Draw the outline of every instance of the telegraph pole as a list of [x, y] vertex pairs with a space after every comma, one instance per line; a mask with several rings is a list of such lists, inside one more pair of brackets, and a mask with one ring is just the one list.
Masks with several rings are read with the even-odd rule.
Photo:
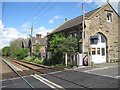
[[30, 34], [31, 40], [31, 49], [30, 56], [32, 56], [32, 45], [33, 47], [32, 37], [33, 27], [33, 23], [32, 21], [32, 26], [30, 30], [31, 30], [31, 36]]
[[82, 14], [83, 18], [82, 16], [83, 20], [82, 23], [83, 21], [82, 26], [82, 31], [83, 29], [82, 36], [82, 61], [84, 57], [84, 22], [85, 24], [84, 20], [84, 16], [85, 18], [84, 13], [84, 4], [82, 2]]

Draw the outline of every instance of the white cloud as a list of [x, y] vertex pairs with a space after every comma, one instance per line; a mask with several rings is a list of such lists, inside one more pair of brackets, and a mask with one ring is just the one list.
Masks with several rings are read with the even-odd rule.
[[54, 16], [55, 19], [59, 19], [61, 17], [59, 16]]
[[4, 27], [4, 26], [2, 22], [2, 20], [0, 20], [0, 31], [2, 31]]
[[0, 43], [0, 48], [5, 47], [3, 46], [9, 45], [10, 42], [15, 39], [20, 38], [26, 38], [28, 36], [25, 34], [21, 33], [15, 28], [4, 28], [3, 31], [0, 32], [0, 41], [1, 45]]
[[26, 22], [22, 25], [20, 26], [23, 28], [30, 28], [32, 24], [30, 23], [32, 22]]
[[55, 18], [53, 19], [63, 19], [66, 18], [58, 15], [57, 15], [53, 17]]
[[34, 29], [34, 34], [42, 34], [42, 37], [46, 36], [48, 32], [50, 32], [54, 29], [47, 29], [44, 27], [40, 27], [36, 29]]
[[54, 23], [54, 21], [55, 20], [51, 19], [50, 18], [49, 23]]

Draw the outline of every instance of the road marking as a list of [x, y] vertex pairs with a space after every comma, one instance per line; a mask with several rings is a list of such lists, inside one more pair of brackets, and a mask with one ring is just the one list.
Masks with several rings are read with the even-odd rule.
[[108, 77], [116, 79], [117, 79], [119, 78], [115, 76], [105, 75], [96, 73], [90, 72], [84, 72], [87, 73], [98, 75]]
[[108, 67], [103, 67], [105, 68], [97, 68], [90, 70], [83, 71], [85, 72], [96, 71], [97, 70], [108, 69]]
[[116, 78], [120, 78], [120, 76], [116, 76]]
[[40, 74], [43, 75], [53, 74], [63, 72], [61, 71], [54, 71], [56, 72], [52, 72], [45, 74]]
[[30, 75], [39, 80], [50, 87], [56, 90], [60, 89], [67, 90], [61, 86], [54, 83], [40, 76], [36, 74], [34, 75]]

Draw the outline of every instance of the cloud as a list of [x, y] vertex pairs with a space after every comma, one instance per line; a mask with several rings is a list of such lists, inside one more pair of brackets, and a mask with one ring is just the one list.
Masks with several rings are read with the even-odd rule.
[[2, 31], [4, 27], [4, 26], [2, 22], [2, 20], [0, 20], [0, 31]]
[[20, 33], [16, 28], [4, 28], [3, 31], [0, 32], [0, 44], [1, 42], [0, 47], [1, 48], [5, 47], [3, 46], [8, 46], [11, 41], [18, 38], [26, 38], [27, 36], [27, 34]]
[[49, 23], [54, 23], [54, 21], [55, 20], [51, 19], [50, 18]]
[[31, 22], [26, 22], [22, 25], [20, 26], [23, 28], [30, 28], [31, 26]]
[[47, 29], [44, 27], [40, 27], [36, 29], [34, 29], [34, 34], [42, 34], [42, 37], [46, 36], [48, 32], [50, 32], [54, 29]]
[[59, 16], [54, 16], [55, 19], [59, 19], [61, 17]]
[[57, 15], [53, 17], [55, 18], [53, 19], [63, 19], [66, 18], [58, 15]]

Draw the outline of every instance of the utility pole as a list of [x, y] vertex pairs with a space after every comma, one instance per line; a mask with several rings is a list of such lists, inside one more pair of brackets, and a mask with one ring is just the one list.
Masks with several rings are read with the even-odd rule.
[[82, 16], [83, 20], [82, 23], [83, 21], [82, 26], [82, 31], [83, 29], [82, 36], [82, 61], [84, 57], [84, 23], [85, 25], [84, 19], [85, 15], [84, 17], [84, 4], [82, 2]]
[[32, 21], [32, 26], [30, 30], [31, 30], [30, 39], [31, 37], [31, 49], [30, 56], [32, 56], [32, 49], [33, 51], [32, 46], [33, 46], [32, 37], [33, 27], [33, 23]]

